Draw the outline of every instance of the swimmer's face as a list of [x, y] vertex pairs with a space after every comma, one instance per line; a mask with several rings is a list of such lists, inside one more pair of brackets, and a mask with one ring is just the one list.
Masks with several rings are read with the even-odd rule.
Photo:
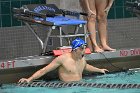
[[86, 45], [81, 45], [77, 50], [82, 54], [84, 54], [85, 53]]

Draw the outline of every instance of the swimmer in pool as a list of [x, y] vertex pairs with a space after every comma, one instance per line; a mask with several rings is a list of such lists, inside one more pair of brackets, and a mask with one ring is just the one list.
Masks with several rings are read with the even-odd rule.
[[71, 45], [72, 47], [72, 51], [70, 53], [66, 53], [57, 57], [49, 64], [43, 68], [39, 70], [30, 77], [28, 78], [23, 78], [18, 81], [21, 82], [25, 82], [29, 83], [36, 79], [37, 79], [49, 72], [55, 70], [57, 67], [59, 71], [58, 70], [60, 80], [65, 81], [63, 82], [67, 82], [80, 81], [82, 79], [82, 75], [83, 71], [84, 70], [92, 72], [96, 72], [103, 73], [105, 74], [106, 70], [108, 73], [108, 70], [107, 69], [103, 69], [97, 68], [91, 65], [87, 64], [87, 62], [85, 60], [84, 54], [86, 46], [85, 40], [84, 42], [82, 39], [78, 38], [74, 40], [73, 40]]

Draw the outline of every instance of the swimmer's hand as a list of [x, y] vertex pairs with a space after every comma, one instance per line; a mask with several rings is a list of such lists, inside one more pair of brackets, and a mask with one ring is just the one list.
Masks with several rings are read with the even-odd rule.
[[94, 11], [90, 10], [88, 12], [88, 16], [95, 15], [96, 17], [96, 13]]
[[104, 74], [106, 74], [106, 72], [110, 72], [106, 69], [100, 69], [100, 72]]
[[105, 11], [105, 12], [107, 15], [109, 11], [111, 7], [112, 6], [107, 6], [104, 11]]
[[17, 82], [20, 83], [26, 83], [24, 82], [29, 83], [32, 81], [30, 79], [22, 78]]

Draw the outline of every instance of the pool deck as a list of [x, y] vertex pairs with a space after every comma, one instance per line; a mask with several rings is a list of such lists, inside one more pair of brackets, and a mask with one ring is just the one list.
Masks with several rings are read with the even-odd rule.
[[[111, 72], [120, 71], [135, 68], [140, 68], [140, 48], [135, 48], [133, 49], [126, 49], [118, 50], [114, 52], [109, 52], [97, 53], [93, 53], [85, 55], [86, 61], [90, 64], [96, 67], [102, 68], [106, 68], [107, 69]], [[17, 82], [20, 78], [27, 77], [28, 77], [34, 73], [34, 72], [48, 64], [56, 57], [52, 56], [39, 56], [35, 55], [37, 56], [32, 56], [16, 58], [12, 60], [8, 60], [0, 61], [0, 83], [13, 83]], [[55, 78], [57, 77], [56, 72], [57, 74], [57, 71], [53, 71], [53, 72], [47, 74], [45, 77], [50, 78]]]

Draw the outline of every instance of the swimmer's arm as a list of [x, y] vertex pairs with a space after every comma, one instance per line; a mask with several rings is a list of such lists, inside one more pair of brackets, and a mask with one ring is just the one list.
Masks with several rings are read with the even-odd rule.
[[89, 1], [87, 0], [85, 0], [86, 5], [88, 10], [91, 10], [89, 5]]
[[114, 1], [115, 0], [109, 0], [108, 6], [111, 7]]
[[85, 69], [87, 71], [91, 72], [95, 72], [104, 73], [105, 75], [106, 70], [108, 73], [108, 70], [106, 69], [101, 69], [88, 64], [86, 64]]
[[114, 1], [115, 0], [109, 0], [108, 4], [104, 11], [108, 14], [109, 11]]
[[82, 3], [85, 3], [86, 6], [85, 7], [87, 8], [88, 12], [92, 13], [92, 14], [96, 15], [91, 9], [89, 5], [89, 0], [84, 0], [86, 1]]
[[29, 76], [28, 81], [31, 81], [39, 78], [45, 74], [55, 69], [61, 65], [61, 61], [60, 63], [59, 58], [57, 58], [53, 60], [50, 64], [39, 70], [30, 77]]
[[86, 70], [90, 72], [100, 72], [100, 69], [88, 64], [86, 64], [85, 69]]

